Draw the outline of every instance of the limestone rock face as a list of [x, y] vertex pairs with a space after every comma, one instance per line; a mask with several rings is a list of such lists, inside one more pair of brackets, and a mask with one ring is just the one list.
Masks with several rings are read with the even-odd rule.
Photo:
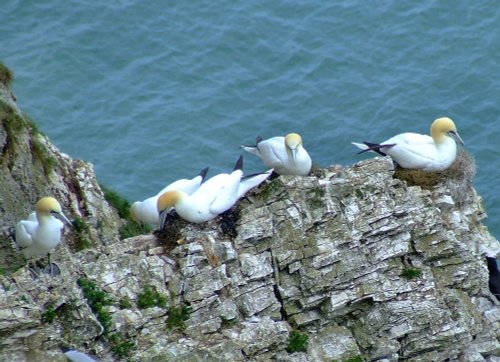
[[67, 155], [60, 152], [36, 127], [29, 119], [21, 114], [16, 105], [12, 94], [4, 84], [0, 83], [0, 252], [3, 257], [0, 260], [0, 269], [11, 269], [22, 265], [24, 261], [20, 254], [16, 252], [9, 235], [18, 221], [26, 218], [32, 212], [37, 201], [43, 196], [53, 196], [60, 202], [66, 215], [72, 219], [79, 218], [88, 226], [77, 235], [75, 233], [68, 235], [66, 246], [76, 250], [80, 248], [79, 244], [83, 241], [87, 244], [96, 246], [118, 240], [118, 229], [121, 222], [117, 214], [106, 202], [102, 191], [96, 180], [92, 165], [86, 162], [72, 159]]
[[[92, 354], [102, 361], [362, 361], [497, 361], [500, 357], [500, 310], [488, 292], [488, 274], [484, 253], [500, 254], [499, 244], [481, 223], [486, 216], [481, 200], [467, 179], [455, 174], [423, 187], [399, 179], [389, 158], [374, 158], [346, 168], [332, 167], [307, 177], [282, 176], [261, 186], [224, 215], [204, 224], [190, 224], [173, 217], [166, 232], [118, 240], [116, 216], [104, 201], [89, 165], [60, 154], [44, 137], [42, 144], [58, 162], [47, 176], [34, 159], [29, 146], [30, 130], [21, 131], [16, 153], [3, 154], [0, 222], [4, 230], [16, 222], [42, 193], [50, 191], [60, 198], [71, 215], [80, 215], [91, 224], [91, 236], [98, 240], [92, 248], [77, 251], [65, 242], [53, 253], [62, 271], [59, 277], [42, 276], [35, 281], [25, 267], [0, 278], [0, 361], [66, 361], [59, 348], [64, 345]], [[9, 265], [15, 253], [4, 235], [0, 265]], [[3, 123], [0, 134], [4, 147], [9, 136]]]

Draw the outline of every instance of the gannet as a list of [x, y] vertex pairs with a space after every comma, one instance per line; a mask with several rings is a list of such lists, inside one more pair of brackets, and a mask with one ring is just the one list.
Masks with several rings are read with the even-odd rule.
[[182, 218], [190, 222], [199, 223], [213, 219], [222, 213], [228, 210], [242, 197], [252, 188], [260, 184], [272, 173], [272, 169], [264, 173], [256, 175], [246, 178], [242, 178], [243, 174], [242, 167], [242, 157], [241, 155], [232, 173], [231, 174], [223, 173], [214, 176], [202, 184], [195, 192], [190, 195], [182, 191], [175, 190], [165, 192], [158, 198], [157, 207], [160, 217], [160, 230], [164, 229], [165, 225], [166, 216], [171, 207], [174, 207], [178, 215]]
[[241, 146], [242, 149], [261, 158], [264, 164], [268, 168], [273, 168], [275, 173], [282, 175], [308, 175], [311, 169], [312, 163], [310, 156], [303, 146], [302, 140], [300, 135], [296, 133], [291, 133], [283, 137], [274, 137], [263, 141], [262, 138], [258, 137], [255, 146]]
[[192, 179], [182, 179], [172, 182], [155, 195], [141, 202], [141, 201], [134, 202], [131, 207], [130, 213], [132, 218], [137, 221], [144, 224], [159, 224], [159, 215], [157, 209], [157, 201], [160, 195], [168, 191], [175, 190], [183, 191], [187, 194], [191, 194], [198, 189], [203, 182], [208, 171], [208, 167], [200, 172], [197, 176]]
[[63, 213], [60, 205], [57, 200], [52, 197], [44, 197], [37, 202], [35, 213], [31, 213], [27, 220], [22, 220], [17, 223], [16, 228], [15, 239], [17, 244], [20, 248], [26, 260], [47, 254], [50, 268], [50, 273], [53, 274], [53, 268], [50, 262], [50, 252], [60, 243], [62, 231], [64, 225], [61, 219], [71, 225], [71, 223]]
[[62, 348], [64, 354], [70, 361], [75, 362], [97, 362], [97, 360], [91, 357], [85, 353], [77, 350], [72, 350], [68, 348]]
[[359, 154], [368, 151], [374, 151], [384, 156], [389, 155], [400, 167], [410, 169], [417, 169], [425, 171], [442, 171], [448, 168], [455, 160], [457, 152], [457, 142], [463, 145], [463, 141], [460, 137], [453, 121], [450, 118], [444, 117], [435, 120], [431, 126], [431, 136], [413, 133], [405, 133], [397, 135], [379, 144], [364, 142], [363, 144], [352, 142], [352, 144], [363, 150]]

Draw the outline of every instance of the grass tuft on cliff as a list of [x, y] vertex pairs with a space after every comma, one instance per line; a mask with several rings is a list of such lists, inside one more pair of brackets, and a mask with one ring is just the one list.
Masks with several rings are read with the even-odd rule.
[[150, 285], [146, 285], [143, 292], [138, 295], [137, 304], [138, 308], [143, 309], [149, 308], [157, 306], [162, 308], [166, 308], [166, 301], [167, 301], [166, 297], [162, 295], [157, 291], [155, 287]]
[[79, 286], [82, 290], [83, 294], [92, 310], [96, 315], [99, 321], [104, 329], [104, 334], [108, 333], [111, 326], [111, 315], [103, 308], [113, 304], [113, 300], [109, 297], [107, 293], [99, 289], [94, 282], [86, 278], [80, 277], [77, 282]]
[[192, 311], [190, 307], [186, 305], [181, 306], [177, 307], [172, 306], [168, 308], [167, 328], [173, 330], [177, 330], [183, 332], [186, 328], [185, 321], [188, 320]]
[[125, 221], [124, 225], [121, 226], [119, 230], [120, 238], [123, 239], [143, 234], [145, 231], [142, 226], [131, 218], [130, 211], [131, 203], [115, 191], [105, 186], [101, 185], [100, 186], [103, 192], [105, 198], [110, 205], [117, 210], [119, 217]]
[[124, 359], [129, 356], [131, 351], [135, 348], [135, 344], [128, 335], [119, 332], [111, 333], [111, 325], [112, 317], [105, 307], [112, 305], [115, 303], [106, 292], [97, 287], [96, 283], [86, 278], [82, 277], [78, 279], [77, 283], [82, 290], [83, 294], [92, 310], [104, 329], [103, 336], [110, 344], [112, 351], [118, 359]]
[[12, 82], [14, 78], [13, 72], [2, 63], [0, 61], [0, 82], [2, 82], [5, 86], [10, 87]]
[[288, 344], [286, 351], [290, 353], [299, 352], [306, 352], [307, 350], [308, 343], [309, 337], [308, 335], [297, 330], [293, 329], [290, 334]]

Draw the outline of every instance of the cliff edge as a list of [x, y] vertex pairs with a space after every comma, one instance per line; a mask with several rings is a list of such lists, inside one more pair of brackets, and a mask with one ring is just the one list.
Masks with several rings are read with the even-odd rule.
[[[498, 361], [500, 357], [500, 310], [488, 290], [488, 273], [484, 252], [500, 255], [500, 246], [482, 223], [486, 215], [480, 198], [471, 185], [471, 159], [464, 152], [452, 171], [424, 181], [397, 170], [389, 158], [373, 158], [348, 167], [322, 169], [307, 177], [282, 176], [259, 187], [221, 217], [203, 224], [189, 224], [172, 215], [168, 230], [120, 240], [117, 230], [121, 222], [106, 201], [89, 164], [60, 153], [18, 110], [5, 83], [2, 90], [0, 141], [2, 145], [0, 183], [1, 267], [5, 269], [0, 281], [0, 361], [66, 361], [59, 348], [66, 345], [94, 355], [102, 361], [406, 361]], [[29, 212], [38, 198], [50, 193], [60, 200], [66, 213], [85, 221], [88, 246], [78, 247], [74, 230], [69, 230], [52, 256], [61, 268], [61, 276], [32, 278], [8, 236], [12, 227]]]

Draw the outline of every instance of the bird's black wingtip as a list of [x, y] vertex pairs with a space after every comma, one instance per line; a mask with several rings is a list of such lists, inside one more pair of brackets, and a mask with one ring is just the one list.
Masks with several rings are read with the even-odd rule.
[[207, 174], [209, 169], [209, 167], [205, 167], [207, 168], [202, 169], [199, 174], [199, 176], [203, 177], [202, 178], [202, 181], [205, 180]]
[[233, 171], [239, 170], [243, 170], [243, 155], [240, 155], [240, 156], [237, 161], [233, 169]]

